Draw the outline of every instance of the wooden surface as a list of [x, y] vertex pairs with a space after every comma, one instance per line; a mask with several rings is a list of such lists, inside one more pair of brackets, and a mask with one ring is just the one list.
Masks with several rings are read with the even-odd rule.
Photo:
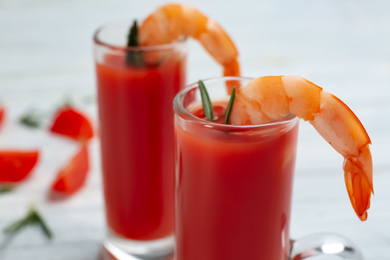
[[[244, 76], [254, 77], [264, 75], [295, 74], [305, 77], [337, 95], [353, 109], [362, 121], [371, 137], [373, 145], [375, 195], [372, 200], [368, 221], [361, 223], [353, 212], [345, 189], [342, 170], [342, 159], [307, 123], [301, 123], [293, 202], [291, 237], [295, 238], [318, 232], [337, 232], [354, 240], [368, 260], [390, 259], [390, 164], [388, 148], [390, 144], [390, 1], [337, 0], [259, 1], [217, 1], [197, 0], [195, 5], [223, 25], [234, 39], [240, 50]], [[115, 19], [142, 18], [163, 1], [81, 0], [1, 0], [0, 5], [0, 98], [8, 110], [7, 118], [0, 135], [0, 149], [11, 148], [39, 148], [42, 152], [42, 159], [30, 178], [11, 193], [0, 195], [0, 229], [24, 214], [29, 203], [35, 203], [54, 232], [54, 241], [48, 241], [35, 228], [28, 228], [11, 239], [0, 233], [0, 260], [46, 259], [55, 260], [78, 260], [97, 259], [101, 242], [105, 234], [99, 158], [99, 143], [96, 137], [90, 146], [93, 166], [85, 187], [77, 194], [69, 199], [58, 201], [48, 200], [47, 195], [51, 183], [57, 171], [77, 149], [75, 143], [49, 134], [45, 129], [37, 130], [26, 129], [18, 123], [18, 118], [28, 109], [35, 108], [48, 113], [46, 120], [50, 120], [50, 114], [66, 95], [72, 97], [75, 104], [89, 115], [97, 126], [96, 103], [92, 102], [96, 91], [92, 52], [92, 35], [95, 29], [103, 23]], [[190, 51], [188, 82], [220, 75], [221, 70], [194, 41], [189, 43]]]

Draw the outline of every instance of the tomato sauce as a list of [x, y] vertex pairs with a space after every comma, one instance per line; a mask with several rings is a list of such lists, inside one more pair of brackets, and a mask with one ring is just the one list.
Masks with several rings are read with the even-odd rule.
[[175, 95], [185, 85], [185, 57], [172, 55], [168, 56], [157, 64], [143, 68], [130, 67], [125, 65], [125, 54], [106, 54], [104, 62], [96, 64], [99, 108], [103, 180], [107, 222], [111, 231], [125, 238], [136, 240], [150, 240], [167, 237], [172, 234], [174, 223], [174, 134], [172, 100]]
[[[260, 130], [251, 130], [213, 127], [191, 120], [186, 121], [177, 117], [176, 126], [176, 135], [177, 149], [176, 162], [178, 171], [176, 182], [176, 226], [175, 230], [176, 244], [176, 260], [211, 260], [220, 259], [227, 260], [248, 259], [287, 260], [290, 250], [289, 229], [292, 188], [296, 151], [298, 127], [297, 121], [281, 124], [265, 126]], [[217, 118], [224, 118], [224, 110], [216, 107], [215, 112]], [[194, 109], [191, 113], [200, 117], [204, 117], [202, 109]]]

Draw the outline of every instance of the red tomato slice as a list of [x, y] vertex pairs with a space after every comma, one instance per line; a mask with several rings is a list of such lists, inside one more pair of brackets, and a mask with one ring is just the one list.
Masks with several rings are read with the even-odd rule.
[[39, 152], [35, 150], [36, 151], [0, 151], [0, 183], [11, 182], [18, 182], [24, 180], [29, 174], [37, 163], [39, 156]]
[[50, 130], [54, 133], [60, 134], [79, 141], [85, 141], [91, 139], [93, 136], [93, 131], [92, 126], [88, 118], [80, 112], [76, 110], [69, 106], [65, 106], [57, 111], [57, 113], [55, 117], [54, 122]]
[[5, 108], [4, 107], [0, 105], [0, 128], [2, 124], [5, 116]]
[[55, 180], [52, 185], [52, 190], [63, 193], [72, 194], [74, 193], [82, 187], [86, 179], [89, 168], [89, 159], [87, 146], [86, 144], [82, 144], [80, 149], [64, 168], [59, 171], [57, 176]]

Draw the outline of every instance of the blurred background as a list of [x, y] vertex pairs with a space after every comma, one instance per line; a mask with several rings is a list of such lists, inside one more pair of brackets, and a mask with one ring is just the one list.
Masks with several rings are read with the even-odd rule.
[[[221, 24], [235, 41], [239, 49], [243, 76], [254, 77], [266, 75], [296, 74], [306, 78], [333, 93], [350, 106], [364, 125], [372, 140], [375, 195], [372, 200], [368, 220], [363, 223], [355, 216], [346, 192], [342, 168], [343, 159], [305, 122], [301, 123], [293, 202], [291, 236], [295, 239], [316, 232], [336, 232], [352, 239], [361, 249], [367, 260], [390, 260], [390, 164], [388, 149], [390, 142], [390, 0], [339, 0], [221, 1], [177, 1], [195, 6]], [[98, 259], [100, 244], [105, 235], [98, 138], [94, 138], [90, 147], [92, 168], [85, 185], [78, 193], [65, 200], [54, 201], [48, 198], [48, 190], [59, 168], [65, 164], [77, 149], [75, 143], [49, 133], [44, 128], [36, 129], [26, 128], [19, 123], [20, 116], [32, 109], [45, 112], [47, 121], [65, 98], [70, 98], [75, 106], [87, 114], [97, 129], [96, 96], [92, 37], [95, 30], [105, 22], [121, 19], [142, 19], [165, 1], [135, 0], [0, 0], [0, 101], [8, 111], [0, 135], [0, 149], [17, 148], [23, 149], [38, 148], [43, 153], [40, 161], [29, 178], [10, 193], [0, 194], [0, 229], [25, 214], [30, 203], [36, 205], [53, 231], [55, 238], [50, 242], [37, 229], [29, 228], [12, 238], [0, 233], [0, 259], [9, 260], [40, 259]], [[189, 41], [188, 83], [221, 75], [221, 69], [195, 41]]]

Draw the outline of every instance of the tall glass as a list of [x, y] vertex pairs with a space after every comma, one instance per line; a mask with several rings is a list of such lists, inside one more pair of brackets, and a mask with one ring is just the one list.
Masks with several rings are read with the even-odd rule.
[[[298, 132], [298, 118], [290, 116], [283, 120], [267, 124], [246, 126], [235, 126], [212, 122], [199, 118], [203, 116], [198, 84], [192, 84], [180, 92], [174, 99], [176, 143], [176, 226], [175, 230], [176, 248], [176, 260], [216, 260], [259, 259], [276, 260], [299, 259], [326, 253], [335, 254], [345, 259], [361, 259], [360, 254], [348, 240], [335, 235], [319, 235], [294, 243], [290, 240], [289, 231], [292, 191]], [[226, 90], [226, 83], [235, 81], [236, 85], [246, 86], [250, 79], [226, 77], [204, 81], [214, 106], [217, 122], [223, 116], [229, 97]], [[323, 246], [328, 246], [328, 251], [322, 253]]]
[[108, 237], [104, 244], [108, 248], [116, 247], [128, 253], [144, 256], [165, 255], [173, 250], [174, 205], [174, 134], [172, 100], [185, 83], [187, 49], [185, 39], [166, 45], [146, 47], [126, 47], [126, 41], [131, 22], [117, 22], [104, 25], [97, 30], [94, 36], [94, 50], [96, 67], [101, 145], [101, 151], [106, 218], [108, 227]]

